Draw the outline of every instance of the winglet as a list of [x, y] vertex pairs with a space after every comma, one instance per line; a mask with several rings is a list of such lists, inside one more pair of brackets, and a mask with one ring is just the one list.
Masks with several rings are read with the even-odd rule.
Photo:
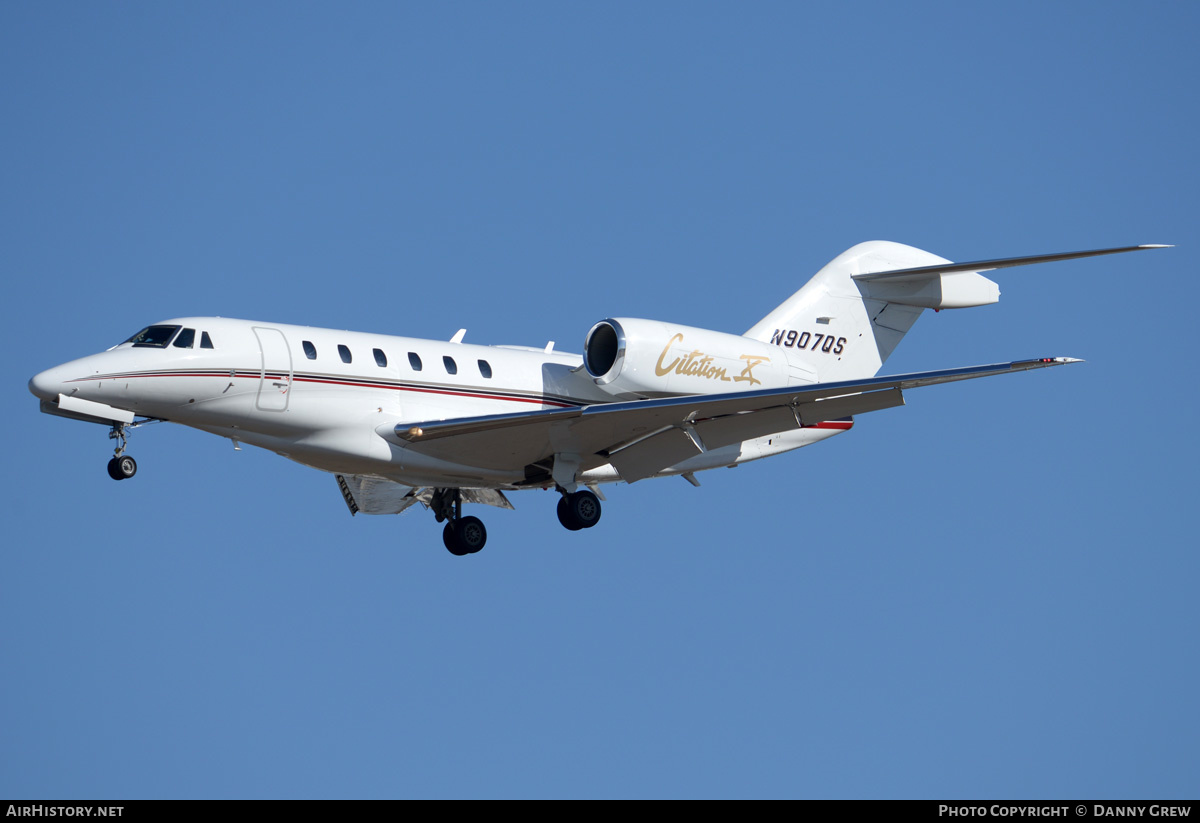
[[459, 329], [455, 334], [450, 340], [449, 342], [454, 343], [461, 343], [464, 337], [467, 330], [465, 329]]
[[1085, 360], [1078, 358], [1059, 356], [1061, 357], [1045, 357], [1022, 361], [1016, 361], [1009, 365], [1013, 371], [1021, 371], [1045, 367], [1087, 362]]

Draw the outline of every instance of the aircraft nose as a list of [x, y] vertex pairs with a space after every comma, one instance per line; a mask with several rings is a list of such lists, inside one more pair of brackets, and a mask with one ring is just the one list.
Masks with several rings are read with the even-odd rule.
[[52, 401], [62, 392], [63, 374], [60, 366], [41, 372], [30, 379], [28, 385], [30, 392], [40, 399]]

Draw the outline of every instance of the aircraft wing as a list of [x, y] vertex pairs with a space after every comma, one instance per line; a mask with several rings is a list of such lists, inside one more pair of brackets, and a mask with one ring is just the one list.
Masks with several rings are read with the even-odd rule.
[[461, 418], [395, 426], [395, 435], [411, 449], [459, 464], [497, 470], [516, 470], [547, 463], [555, 454], [579, 455], [581, 472], [610, 462], [628, 483], [648, 477], [697, 454], [746, 440], [904, 404], [902, 390], [1078, 362], [1072, 358], [1044, 358], [1006, 363], [738, 393], [687, 396], [593, 405], [578, 408]]

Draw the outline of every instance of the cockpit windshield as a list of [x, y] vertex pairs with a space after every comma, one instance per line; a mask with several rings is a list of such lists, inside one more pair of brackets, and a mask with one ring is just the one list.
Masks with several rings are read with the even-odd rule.
[[171, 340], [181, 327], [177, 325], [154, 325], [140, 331], [125, 342], [137, 347], [144, 347], [163, 348], [167, 347]]

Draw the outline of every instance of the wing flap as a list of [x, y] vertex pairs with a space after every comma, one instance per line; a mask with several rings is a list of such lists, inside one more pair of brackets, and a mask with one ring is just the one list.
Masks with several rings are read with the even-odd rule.
[[614, 466], [625, 481], [631, 483], [652, 476], [663, 469], [681, 462], [700, 453], [701, 449], [695, 441], [682, 427], [671, 427], [610, 454], [607, 460]]
[[[801, 404], [727, 415], [703, 420], [689, 426], [674, 426], [609, 455], [611, 461], [624, 480], [631, 483], [650, 476], [706, 450], [713, 450], [749, 440], [858, 414], [905, 405], [901, 389], [893, 388]], [[695, 433], [695, 439], [687, 433], [690, 427]]]
[[[798, 428], [800, 424], [791, 406], [784, 406], [765, 410], [727, 415], [706, 420], [695, 425], [696, 431], [701, 441], [708, 450], [713, 450], [751, 439]], [[674, 464], [665, 464], [661, 469]]]
[[827, 399], [797, 405], [797, 412], [803, 425], [810, 426], [821, 422], [835, 420], [855, 415], [904, 405], [904, 399], [900, 388], [892, 388]]
[[501, 490], [480, 488], [465, 488], [460, 490], [464, 503], [482, 504], [505, 509], [513, 510], [514, 507]]
[[400, 484], [382, 477], [367, 475], [339, 475], [335, 476], [344, 499], [352, 514], [399, 514], [418, 501], [417, 488]]
[[[368, 475], [339, 475], [335, 478], [352, 515], [359, 513], [372, 515], [399, 514], [417, 502], [428, 507], [433, 495], [433, 489], [404, 485], [380, 476]], [[512, 504], [501, 491], [493, 489], [466, 489], [460, 489], [463, 502], [489, 505], [500, 508], [513, 509]]]

